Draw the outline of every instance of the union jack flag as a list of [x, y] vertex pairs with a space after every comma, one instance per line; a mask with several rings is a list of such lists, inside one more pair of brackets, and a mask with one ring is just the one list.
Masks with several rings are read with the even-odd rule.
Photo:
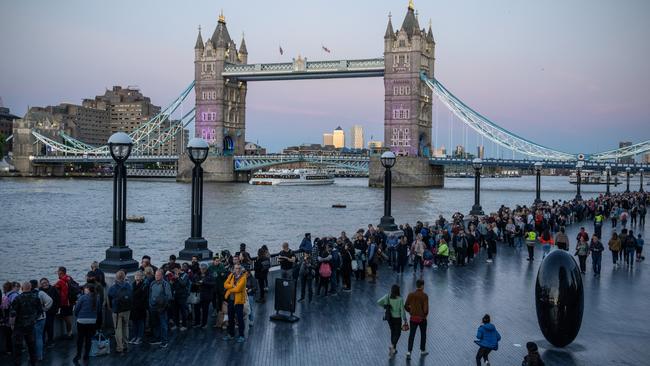
[[331, 50], [323, 45], [322, 44], [322, 48], [325, 52], [330, 53], [331, 53]]
[[279, 51], [280, 55], [283, 55], [284, 52], [281, 46], [279, 46]]

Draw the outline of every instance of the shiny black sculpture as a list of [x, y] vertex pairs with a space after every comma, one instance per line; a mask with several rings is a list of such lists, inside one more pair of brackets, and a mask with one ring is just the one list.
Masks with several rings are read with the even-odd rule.
[[571, 255], [562, 250], [554, 250], [542, 262], [538, 271], [535, 289], [535, 300], [538, 323], [543, 334], [550, 343], [557, 347], [563, 347], [571, 343], [576, 337], [580, 329], [583, 314], [584, 302], [584, 293], [582, 279], [578, 265]]

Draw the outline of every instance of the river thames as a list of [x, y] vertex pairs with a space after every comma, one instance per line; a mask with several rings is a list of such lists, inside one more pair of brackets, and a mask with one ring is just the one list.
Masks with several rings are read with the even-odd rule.
[[[4, 178], [0, 181], [0, 201], [3, 209], [0, 224], [0, 281], [46, 276], [52, 278], [57, 266], [65, 264], [76, 278], [86, 273], [92, 260], [101, 260], [112, 239], [112, 179], [32, 179]], [[206, 183], [204, 189], [203, 233], [213, 251], [236, 250], [243, 241], [254, 254], [263, 243], [276, 253], [284, 240], [296, 249], [305, 232], [312, 232], [312, 238], [328, 235], [337, 235], [343, 230], [349, 234], [372, 223], [377, 224], [383, 212], [383, 190], [367, 187], [367, 179], [336, 179], [335, 184], [328, 186], [303, 186], [299, 187], [255, 186], [239, 183]], [[170, 180], [129, 179], [127, 215], [144, 215], [147, 223], [127, 223], [127, 243], [138, 261], [145, 253], [152, 257], [154, 264], [159, 264], [171, 254], [177, 254], [190, 233], [190, 199], [191, 185]], [[473, 203], [473, 179], [446, 178], [444, 189], [417, 188], [393, 189], [392, 213], [397, 223], [434, 220], [440, 213], [448, 218], [457, 211], [467, 214]], [[534, 198], [534, 176], [525, 176], [521, 178], [482, 178], [481, 202], [485, 213], [496, 211], [500, 205], [530, 204]], [[570, 184], [567, 177], [543, 176], [542, 181], [542, 199], [571, 199], [575, 194], [575, 186]], [[583, 186], [583, 198], [593, 197], [605, 190], [605, 186]], [[348, 208], [338, 209], [330, 207], [336, 203], [346, 204]], [[622, 184], [612, 191], [623, 191], [626, 187]], [[638, 183], [631, 186], [638, 190]]]

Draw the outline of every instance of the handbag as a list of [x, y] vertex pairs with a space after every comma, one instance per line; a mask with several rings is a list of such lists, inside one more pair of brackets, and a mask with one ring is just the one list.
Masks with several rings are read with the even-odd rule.
[[353, 272], [355, 272], [359, 269], [358, 262], [357, 260], [352, 260], [351, 263], [351, 267]]
[[405, 331], [409, 331], [410, 327], [409, 327], [408, 323], [403, 323], [402, 328], [401, 326], [402, 331], [407, 332]]
[[106, 355], [110, 354], [110, 340], [99, 330], [93, 337], [91, 341], [91, 348], [89, 356], [93, 357]]
[[191, 292], [189, 296], [188, 297], [187, 303], [190, 304], [199, 304], [200, 302], [200, 294], [197, 292]]

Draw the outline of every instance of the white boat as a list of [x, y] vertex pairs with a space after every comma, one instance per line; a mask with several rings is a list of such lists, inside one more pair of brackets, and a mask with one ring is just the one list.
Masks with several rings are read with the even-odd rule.
[[[606, 172], [600, 172], [592, 170], [581, 170], [581, 185], [607, 185], [607, 177]], [[616, 186], [622, 183], [618, 178], [619, 177], [611, 173], [610, 178], [610, 185]], [[569, 182], [572, 184], [577, 184], [577, 176], [575, 171], [572, 171], [569, 178]]]
[[326, 171], [311, 169], [278, 170], [277, 170], [272, 169], [265, 172], [260, 172], [254, 173], [249, 183], [253, 185], [326, 185], [334, 183], [334, 176]]

